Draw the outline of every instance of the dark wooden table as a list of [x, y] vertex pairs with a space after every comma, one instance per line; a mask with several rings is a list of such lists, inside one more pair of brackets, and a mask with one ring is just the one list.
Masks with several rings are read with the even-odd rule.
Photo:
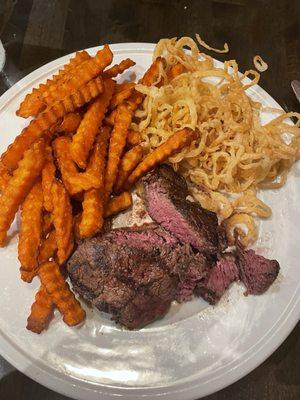
[[[161, 38], [187, 35], [192, 37], [197, 31], [211, 44], [221, 47], [226, 40], [231, 48], [229, 55], [217, 57], [222, 60], [229, 57], [238, 59], [241, 71], [251, 67], [253, 55], [260, 54], [269, 63], [270, 69], [262, 76], [261, 85], [287, 110], [299, 110], [299, 106], [290, 88], [290, 82], [294, 79], [300, 80], [300, 0], [131, 0], [0, 0], [0, 36], [7, 53], [7, 60], [4, 71], [0, 75], [0, 94], [23, 76], [45, 63], [73, 51], [105, 43], [130, 42], [156, 42]], [[240, 381], [213, 395], [206, 397], [206, 400], [255, 400], [300, 399], [300, 325], [298, 324], [292, 333], [273, 355], [254, 371]], [[67, 398], [40, 386], [16, 370], [0, 357], [0, 399], [62, 400]]]

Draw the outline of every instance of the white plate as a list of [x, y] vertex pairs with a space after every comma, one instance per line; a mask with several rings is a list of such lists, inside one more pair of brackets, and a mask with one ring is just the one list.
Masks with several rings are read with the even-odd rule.
[[[284, 189], [262, 193], [263, 197], [274, 211], [272, 219], [261, 223], [260, 242], [256, 245], [265, 255], [278, 259], [281, 264], [280, 276], [268, 292], [261, 296], [243, 297], [243, 288], [238, 284], [234, 284], [217, 307], [212, 307], [200, 299], [181, 305], [175, 305], [165, 318], [139, 331], [129, 331], [123, 330], [111, 323], [107, 315], [88, 309], [86, 323], [81, 328], [68, 328], [57, 314], [46, 333], [37, 336], [25, 329], [26, 321], [38, 284], [37, 278], [30, 286], [20, 280], [16, 248], [17, 241], [15, 234], [8, 247], [1, 249], [0, 282], [0, 350], [2, 355], [19, 370], [49, 388], [78, 399], [111, 399], [117, 397], [128, 399], [140, 398], [195, 399], [219, 390], [244, 376], [266, 359], [285, 339], [299, 319], [300, 249], [299, 245], [300, 229], [300, 192], [299, 171], [295, 166]], [[28, 122], [14, 115], [20, 102], [32, 88], [51, 75], [68, 60], [70, 56], [65, 56], [38, 69], [17, 83], [0, 98], [0, 124], [1, 140], [0, 147], [1, 153]], [[133, 69], [138, 78], [150, 64], [153, 45], [142, 43], [112, 44], [116, 62], [128, 56], [138, 63]], [[257, 86], [251, 89], [251, 95], [267, 106], [280, 107], [263, 89]], [[263, 122], [269, 121], [270, 115], [262, 115]], [[97, 47], [89, 50], [91, 54], [96, 53]], [[127, 77], [133, 72], [126, 72]]]

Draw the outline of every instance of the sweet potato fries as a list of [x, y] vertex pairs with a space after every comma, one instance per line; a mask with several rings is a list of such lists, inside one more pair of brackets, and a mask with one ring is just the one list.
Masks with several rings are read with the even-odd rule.
[[[77, 325], [85, 319], [85, 312], [71, 291], [66, 280], [65, 264], [73, 249], [75, 238], [85, 238], [93, 236], [101, 231], [105, 219], [117, 214], [133, 205], [131, 193], [123, 188], [130, 189], [142, 175], [180, 150], [194, 139], [197, 134], [188, 129], [177, 132], [156, 150], [144, 156], [142, 132], [133, 131], [131, 125], [136, 110], [145, 97], [137, 91], [134, 82], [117, 83], [114, 79], [136, 63], [128, 58], [109, 68], [113, 58], [110, 47], [106, 45], [93, 56], [84, 51], [78, 52], [58, 73], [27, 95], [16, 112], [19, 117], [34, 117], [2, 155], [0, 162], [0, 245], [5, 246], [8, 231], [19, 208], [21, 209], [21, 221], [19, 234], [18, 255], [21, 265], [21, 278], [28, 283], [38, 275], [41, 284], [35, 296], [27, 322], [27, 329], [38, 334], [47, 328], [56, 307], [62, 315], [64, 322], [70, 326]], [[157, 58], [139, 82], [148, 86], [162, 84], [161, 72], [165, 62], [162, 58]], [[173, 76], [177, 73], [174, 67]]]

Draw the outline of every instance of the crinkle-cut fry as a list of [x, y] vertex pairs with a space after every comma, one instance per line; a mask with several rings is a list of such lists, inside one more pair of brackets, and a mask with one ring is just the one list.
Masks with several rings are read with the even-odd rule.
[[56, 233], [54, 228], [42, 242], [39, 249], [38, 261], [39, 265], [47, 261], [51, 258], [55, 256], [57, 250]]
[[125, 189], [128, 189], [140, 179], [144, 175], [159, 164], [167, 160], [171, 156], [181, 151], [185, 147], [191, 144], [192, 141], [198, 137], [198, 133], [188, 128], [186, 128], [176, 132], [171, 136], [162, 144], [154, 150], [146, 155], [139, 165], [133, 171], [128, 178], [124, 186]]
[[83, 209], [80, 221], [78, 225], [78, 233], [80, 238], [85, 238], [94, 236], [101, 228], [103, 224], [104, 204], [104, 193], [98, 189], [91, 189], [84, 193], [84, 199], [82, 205]]
[[171, 67], [167, 73], [167, 77], [169, 81], [173, 80], [175, 78], [180, 75], [185, 71], [185, 67], [180, 63], [178, 62]]
[[56, 75], [52, 76], [52, 78], [47, 80], [45, 84], [44, 83], [40, 84], [38, 88], [34, 88], [31, 93], [27, 94], [16, 113], [18, 116], [26, 118], [30, 116], [35, 116], [45, 108], [46, 104], [42, 101], [41, 97], [42, 93], [46, 91], [50, 86], [55, 84], [59, 81], [65, 78], [66, 74], [67, 74], [73, 69], [80, 64], [90, 58], [89, 54], [85, 51], [80, 51], [82, 52], [77, 52], [75, 56], [69, 60], [69, 61]]
[[73, 239], [73, 224], [72, 209], [69, 196], [64, 186], [59, 182], [57, 181], [53, 183], [51, 191], [52, 195], [53, 211], [53, 222], [56, 234], [57, 249], [59, 250], [57, 252], [59, 263], [62, 264], [65, 262], [71, 253], [74, 244]]
[[127, 144], [130, 146], [135, 146], [140, 144], [142, 140], [142, 138], [140, 132], [129, 129], [127, 136]]
[[64, 278], [57, 263], [52, 261], [50, 262], [46, 262], [41, 265], [39, 271], [39, 275], [42, 283], [45, 287], [52, 300], [60, 312], [63, 316], [63, 320], [67, 325], [72, 326], [76, 325], [80, 323], [84, 320], [86, 315], [79, 302], [75, 297]]
[[7, 185], [11, 177], [11, 176], [8, 170], [4, 166], [0, 161], [0, 191], [3, 191], [4, 189]]
[[165, 60], [161, 57], [157, 57], [153, 62], [142, 78], [139, 82], [141, 84], [146, 86], [150, 86], [156, 83], [159, 77], [160, 71], [163, 66], [164, 66]]
[[53, 217], [51, 213], [47, 212], [43, 214], [42, 232], [42, 233], [45, 238], [52, 229], [53, 227]]
[[130, 97], [133, 92], [134, 88], [134, 86], [129, 87], [123, 89], [123, 90], [118, 92], [114, 94], [109, 105], [110, 109], [114, 109], [115, 108], [120, 104]]
[[120, 74], [121, 74], [127, 69], [128, 69], [136, 64], [134, 61], [128, 58], [123, 60], [122, 60], [120, 64], [117, 64], [104, 71], [102, 75], [104, 79], [111, 78], [113, 78]]
[[118, 173], [118, 177], [116, 183], [114, 187], [115, 193], [119, 193], [128, 177], [141, 160], [143, 156], [143, 150], [142, 146], [138, 145], [131, 149], [126, 152], [123, 156], [121, 160]]
[[86, 167], [86, 161], [95, 139], [112, 97], [114, 90], [115, 84], [113, 80], [109, 79], [104, 81], [104, 92], [97, 98], [94, 101], [89, 107], [82, 120], [75, 135], [73, 135], [72, 141], [70, 149], [72, 159], [79, 167], [84, 168]]
[[78, 172], [76, 165], [71, 158], [70, 149], [71, 140], [64, 136], [62, 136], [55, 139], [53, 143], [53, 147], [55, 154], [58, 167], [61, 173], [63, 182], [68, 192], [72, 195], [82, 192], [84, 190], [88, 190], [92, 188], [98, 188], [101, 184], [101, 180], [99, 176], [91, 171], [83, 172], [82, 173]]
[[128, 192], [124, 192], [119, 195], [110, 199], [107, 205], [107, 207], [105, 211], [105, 218], [118, 214], [118, 213], [127, 209], [132, 206], [132, 197], [130, 193]]
[[75, 91], [65, 98], [53, 104], [50, 108], [39, 114], [37, 118], [33, 120], [29, 124], [8, 148], [1, 158], [2, 163], [7, 169], [12, 171], [16, 168], [19, 161], [23, 156], [24, 152], [30, 147], [32, 143], [38, 139], [50, 128], [55, 125], [66, 114], [74, 111], [99, 95], [103, 90], [102, 78], [98, 77]]
[[20, 274], [21, 278], [24, 282], [31, 283], [33, 279], [37, 274], [38, 270], [38, 268], [33, 269], [35, 270], [30, 271], [24, 270], [21, 266], [20, 270]]
[[44, 140], [42, 139], [33, 144], [33, 146], [26, 151], [23, 158], [19, 163], [18, 168], [14, 171], [12, 176], [2, 193], [0, 200], [0, 245], [4, 245], [6, 237], [6, 233], [12, 222], [19, 207], [31, 189], [40, 174], [46, 159], [46, 146]]
[[88, 169], [93, 169], [101, 178], [102, 183], [100, 189], [92, 189], [84, 193], [84, 198], [82, 204], [83, 211], [77, 227], [78, 235], [80, 238], [94, 236], [102, 227], [103, 223], [104, 205], [105, 200], [104, 193], [104, 176], [108, 143], [110, 135], [110, 130], [107, 126], [101, 129], [101, 130], [91, 158], [90, 164]]
[[106, 200], [108, 199], [111, 193], [117, 177], [119, 162], [126, 144], [127, 132], [131, 122], [132, 117], [131, 113], [125, 105], [121, 104], [118, 108], [118, 111], [116, 116], [115, 123], [111, 136], [109, 147], [108, 156], [107, 166], [105, 178], [105, 188]]
[[99, 50], [95, 56], [80, 64], [72, 70], [70, 74], [69, 79], [62, 81], [58, 81], [57, 84], [52, 85], [44, 92], [42, 94], [43, 101], [48, 105], [54, 104], [52, 103], [63, 98], [75, 90], [77, 90], [84, 85], [94, 78], [99, 75], [104, 68], [111, 63], [113, 55], [108, 45], [104, 45], [103, 49]]
[[58, 126], [57, 131], [58, 132], [72, 133], [76, 131], [80, 124], [82, 120], [82, 116], [78, 113], [74, 112], [73, 113], [69, 113], [65, 115], [63, 119], [61, 124]]
[[21, 222], [19, 234], [18, 251], [18, 258], [21, 264], [22, 270], [31, 271], [37, 268], [38, 264], [37, 259], [39, 246], [41, 240], [42, 224], [43, 194], [41, 184], [38, 180], [32, 188], [26, 197], [21, 208]]
[[115, 117], [117, 113], [117, 108], [114, 109], [114, 110], [109, 113], [111, 114], [106, 115], [105, 119], [105, 123], [110, 126], [114, 126], [115, 118]]
[[31, 331], [39, 334], [48, 327], [49, 323], [53, 316], [54, 304], [51, 297], [48, 293], [45, 287], [41, 285], [35, 296], [35, 300], [31, 307], [31, 312], [27, 320], [27, 324], [26, 328]]
[[52, 210], [52, 201], [51, 188], [53, 183], [55, 179], [55, 173], [56, 169], [54, 163], [52, 154], [49, 154], [47, 158], [47, 162], [46, 162], [42, 171], [42, 186], [44, 203], [44, 207], [46, 211], [51, 212]]

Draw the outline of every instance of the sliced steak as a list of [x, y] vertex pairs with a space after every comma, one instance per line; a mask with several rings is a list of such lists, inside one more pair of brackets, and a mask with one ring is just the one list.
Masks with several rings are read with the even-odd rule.
[[168, 233], [154, 224], [143, 227], [118, 229], [110, 231], [94, 238], [85, 240], [80, 243], [68, 262], [68, 271], [75, 291], [102, 311], [112, 313], [113, 319], [131, 329], [141, 328], [154, 320], [163, 316], [168, 310], [172, 300], [177, 299], [181, 301], [187, 299], [191, 296], [196, 285], [205, 276], [207, 268], [207, 260], [201, 253], [195, 254], [189, 245], [182, 245]]
[[216, 304], [220, 300], [222, 296], [230, 285], [233, 282], [239, 278], [239, 274], [234, 255], [229, 253], [225, 253], [225, 254], [218, 256], [218, 259], [216, 263], [209, 271], [205, 279], [197, 285], [196, 293], [202, 297], [211, 304]]
[[245, 250], [238, 246], [237, 249], [237, 261], [240, 273], [240, 278], [242, 282], [243, 282], [247, 289], [247, 294], [251, 294], [258, 295], [263, 293], [270, 287], [277, 277], [280, 269], [279, 263], [275, 260], [270, 260], [262, 256], [257, 254], [252, 250]]
[[168, 165], [161, 165], [155, 170], [147, 174], [143, 179], [144, 193], [146, 205], [149, 214], [153, 220], [160, 224], [180, 241], [191, 245], [196, 249], [203, 252], [211, 253], [216, 252], [219, 246], [219, 237], [218, 233], [221, 228], [218, 225], [218, 220], [216, 214], [202, 208], [198, 203], [187, 200], [188, 192], [185, 180]]

